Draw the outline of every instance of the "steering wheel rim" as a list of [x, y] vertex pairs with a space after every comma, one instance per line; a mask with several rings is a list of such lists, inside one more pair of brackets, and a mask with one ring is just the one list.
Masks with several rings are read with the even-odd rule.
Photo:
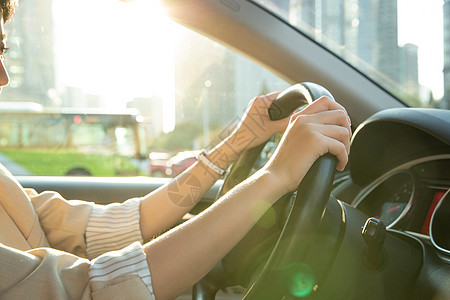
[[[243, 299], [277, 299], [285, 295], [300, 296], [312, 293], [317, 286], [316, 278], [310, 270], [304, 260], [311, 245], [325, 211], [326, 206], [329, 199], [335, 173], [337, 160], [333, 155], [327, 154], [318, 159], [312, 166], [297, 188], [297, 194], [290, 213], [286, 220], [285, 225], [275, 246], [268, 260], [257, 278]], [[301, 83], [293, 86], [278, 96], [284, 103], [275, 101], [269, 110], [269, 114], [272, 119], [280, 119], [288, 115], [296, 109], [295, 105], [303, 98], [309, 103], [325, 95], [334, 101], [331, 94], [322, 86], [312, 83]]]

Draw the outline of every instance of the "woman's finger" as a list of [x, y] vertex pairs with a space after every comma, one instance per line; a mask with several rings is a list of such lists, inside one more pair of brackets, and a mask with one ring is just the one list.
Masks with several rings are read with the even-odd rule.
[[350, 152], [350, 136], [347, 129], [345, 127], [333, 125], [328, 125], [316, 124], [318, 132], [327, 137], [335, 140], [339, 142], [343, 145], [344, 145], [346, 152], [347, 157]]
[[[308, 132], [307, 138], [311, 145], [311, 151], [315, 151], [318, 156], [315, 158], [317, 158], [329, 152], [337, 157], [338, 161], [338, 165], [337, 166], [338, 170], [342, 170], [347, 163], [348, 157], [350, 150], [350, 135], [348, 129], [345, 127], [337, 125], [325, 125], [325, 124], [309, 122], [303, 123], [302, 118], [298, 118], [291, 126], [296, 127], [299, 131]], [[313, 147], [319, 147], [314, 150]]]
[[342, 110], [338, 109], [339, 110], [331, 110], [323, 111], [313, 114], [304, 114], [298, 113], [300, 114], [293, 115], [293, 118], [299, 118], [301, 123], [311, 122], [312, 123], [317, 123], [327, 125], [336, 125], [341, 126], [347, 129], [349, 136], [351, 136], [351, 125], [349, 121], [348, 115]]
[[324, 138], [328, 141], [326, 141], [325, 145], [327, 145], [327, 152], [332, 154], [336, 157], [338, 161], [337, 162], [336, 169], [339, 171], [343, 171], [348, 161], [348, 151], [343, 143], [333, 138], [327, 137], [329, 136], [324, 135]]
[[351, 136], [351, 125], [348, 116], [345, 111], [339, 109], [337, 110], [331, 110], [321, 111], [317, 113], [313, 114], [304, 114], [300, 112], [295, 114], [291, 116], [290, 123], [298, 119], [300, 123], [305, 123], [309, 122], [314, 123], [318, 123], [328, 125], [336, 125], [345, 127], [348, 131]]
[[312, 114], [317, 113], [322, 111], [333, 110], [342, 110], [346, 113], [347, 113], [346, 109], [343, 106], [336, 102], [325, 96], [319, 98], [303, 109], [300, 113], [307, 114]]

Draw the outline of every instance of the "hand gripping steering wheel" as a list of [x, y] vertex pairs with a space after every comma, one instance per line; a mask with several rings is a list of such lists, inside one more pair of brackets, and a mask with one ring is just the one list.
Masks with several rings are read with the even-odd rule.
[[[329, 199], [335, 173], [337, 160], [332, 154], [326, 154], [319, 158], [311, 167], [298, 187], [295, 199], [277, 242], [261, 272], [247, 292], [243, 299], [255, 300], [268, 299], [279, 299], [285, 295], [297, 296], [313, 291], [315, 284], [314, 279], [305, 268], [303, 261], [313, 242]], [[303, 83], [294, 85], [280, 93], [269, 109], [270, 120], [279, 120], [288, 116], [299, 107], [306, 103], [311, 103], [322, 96], [326, 96], [334, 100], [331, 94], [320, 85], [312, 83]], [[249, 175], [253, 166], [265, 144], [246, 150], [233, 165], [222, 186], [219, 197], [227, 192]], [[219, 281], [224, 281], [223, 273], [221, 269], [212, 271], [205, 278], [203, 285], [199, 284], [194, 287], [193, 299], [214, 299], [215, 289], [220, 285]], [[239, 256], [239, 248], [245, 248], [238, 244], [235, 256]], [[230, 253], [225, 259], [234, 255]]]
[[[244, 299], [254, 300], [269, 299], [280, 299], [283, 295], [300, 296], [312, 293], [316, 285], [314, 278], [305, 265], [304, 260], [308, 251], [312, 244], [329, 199], [335, 173], [337, 160], [332, 154], [325, 154], [314, 163], [297, 188], [295, 200], [280, 236], [268, 260], [254, 283], [247, 292]], [[333, 100], [332, 96], [326, 89], [319, 85], [311, 83], [295, 84], [280, 94], [269, 109], [269, 115], [273, 121], [281, 119], [289, 115], [306, 100], [309, 104], [316, 99], [326, 96]]]

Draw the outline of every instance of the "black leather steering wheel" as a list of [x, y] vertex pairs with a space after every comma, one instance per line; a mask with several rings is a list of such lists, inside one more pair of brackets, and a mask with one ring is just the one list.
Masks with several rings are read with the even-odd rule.
[[[327, 203], [329, 199], [335, 173], [337, 160], [333, 155], [326, 154], [316, 161], [305, 176], [297, 189], [296, 198], [277, 243], [261, 273], [243, 299], [280, 299], [283, 295], [298, 296], [303, 296], [314, 292], [316, 285], [314, 274], [310, 272], [304, 262], [308, 250], [313, 242], [321, 220], [324, 214]], [[301, 83], [293, 86], [282, 93], [269, 109], [271, 119], [280, 119], [286, 117], [299, 106], [300, 101], [305, 100], [309, 103], [325, 95], [334, 100], [332, 96], [326, 89], [319, 85], [311, 83]]]
[[[247, 292], [244, 299], [256, 300], [267, 299], [279, 299], [284, 295], [298, 296], [307, 293], [312, 293], [316, 285], [314, 275], [309, 273], [303, 262], [309, 249], [312, 244], [329, 199], [336, 168], [336, 158], [327, 153], [316, 161], [305, 176], [297, 189], [295, 199], [277, 242], [265, 265], [257, 278]], [[322, 96], [326, 96], [334, 100], [331, 94], [320, 85], [312, 83], [301, 83], [292, 86], [281, 93], [269, 108], [269, 115], [272, 120], [279, 120], [288, 116], [299, 107], [306, 103], [311, 103]], [[232, 167], [222, 186], [219, 196], [224, 194], [248, 176], [264, 145], [260, 145], [243, 153]], [[223, 280], [222, 270], [216, 270], [216, 275], [209, 275], [209, 285], [213, 281]], [[200, 289], [198, 285], [194, 289], [197, 294], [197, 299], [210, 299]]]

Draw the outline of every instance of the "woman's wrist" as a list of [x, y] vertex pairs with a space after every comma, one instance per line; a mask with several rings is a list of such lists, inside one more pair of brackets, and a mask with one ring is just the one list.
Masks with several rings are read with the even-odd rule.
[[263, 187], [267, 189], [265, 193], [267, 197], [267, 201], [271, 204], [273, 204], [280, 198], [284, 195], [289, 192], [289, 191], [285, 183], [278, 175], [267, 169], [263, 168], [257, 171], [250, 177], [246, 180], [261, 182]]
[[[249, 130], [244, 130], [240, 129], [234, 131], [221, 142], [210, 150], [203, 152], [203, 156], [201, 160], [204, 160], [203, 164], [205, 165], [214, 173], [218, 174], [220, 173], [213, 169], [219, 169], [226, 170], [231, 164], [234, 161], [238, 158], [240, 154], [246, 150], [253, 144], [255, 144], [255, 141], [258, 137]], [[215, 168], [208, 167], [208, 164], [213, 164]]]
[[211, 162], [206, 155], [207, 153], [205, 149], [203, 149], [199, 154], [197, 157], [197, 159], [205, 165], [212, 171], [216, 173], [221, 176], [225, 173], [226, 169], [224, 169]]
[[239, 156], [245, 149], [246, 143], [242, 136], [239, 136], [234, 132], [213, 148], [209, 150], [204, 153], [205, 157], [213, 164], [222, 169], [226, 170], [234, 160], [236, 160]]

